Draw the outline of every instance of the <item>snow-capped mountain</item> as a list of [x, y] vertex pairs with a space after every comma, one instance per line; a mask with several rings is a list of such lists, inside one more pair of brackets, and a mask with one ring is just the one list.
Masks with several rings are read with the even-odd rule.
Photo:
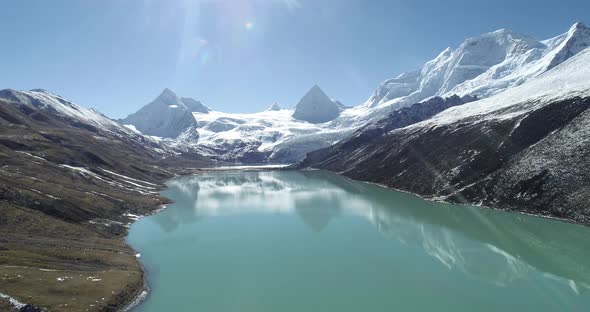
[[[449, 108], [431, 118], [399, 128], [379, 132], [370, 128], [363, 132], [363, 140], [346, 139], [331, 147], [310, 153], [299, 166], [331, 170], [358, 179], [379, 183], [428, 197], [470, 204], [481, 204], [501, 208], [521, 210], [590, 223], [590, 215], [586, 205], [590, 200], [590, 191], [587, 186], [590, 181], [590, 90], [590, 48], [586, 48], [562, 63], [520, 85], [484, 99]], [[401, 109], [390, 113], [387, 120], [396, 120]]]
[[43, 110], [67, 120], [73, 127], [79, 127], [94, 131], [104, 131], [115, 135], [121, 137], [123, 136], [148, 145], [158, 146], [158, 144], [155, 140], [144, 136], [137, 132], [123, 126], [119, 123], [110, 119], [94, 109], [88, 109], [80, 106], [67, 100], [61, 96], [46, 90], [40, 89], [35, 89], [27, 91], [20, 91], [9, 89], [0, 90], [0, 98], [30, 106], [33, 108]]
[[[211, 110], [201, 104], [198, 110], [183, 106], [186, 101], [167, 89], [156, 99], [138, 111], [122, 121], [128, 127], [147, 134], [163, 138], [162, 142], [183, 149], [195, 150], [213, 158], [229, 161], [252, 163], [272, 162], [277, 163], [290, 163], [302, 159], [307, 152], [328, 146], [340, 139], [340, 133], [332, 131], [326, 122], [319, 120], [332, 119], [346, 109], [342, 104], [329, 98], [318, 86], [314, 86], [302, 99], [294, 110], [282, 109], [276, 102], [263, 112], [245, 114], [225, 113]], [[314, 137], [315, 142], [308, 142], [307, 137]], [[320, 141], [316, 137], [319, 132], [323, 135]], [[156, 128], [160, 132], [153, 132]]]
[[281, 109], [280, 105], [276, 102], [275, 102], [270, 106], [269, 107], [266, 111], [277, 111], [281, 110]]
[[[128, 118], [124, 122], [147, 134], [175, 138], [178, 146], [190, 146], [216, 158], [246, 162], [264, 162], [287, 163], [302, 159], [306, 153], [331, 145], [351, 135], [357, 130], [377, 122], [392, 111], [423, 102], [434, 97], [445, 99], [455, 96], [472, 96], [482, 99], [495, 95], [539, 77], [575, 55], [590, 45], [590, 29], [580, 23], [576, 23], [565, 33], [550, 39], [538, 41], [528, 36], [503, 29], [467, 39], [456, 49], [447, 48], [432, 60], [425, 63], [420, 70], [405, 73], [384, 82], [365, 103], [348, 109], [339, 102], [331, 99], [317, 86], [313, 88], [303, 97], [294, 110], [286, 110], [274, 105], [265, 112], [250, 114], [229, 114], [211, 111], [204, 106], [193, 110], [194, 121], [188, 117], [187, 109], [181, 109], [182, 114], [176, 115], [170, 106], [182, 107], [181, 100], [174, 95], [163, 95], [164, 99], [154, 101], [148, 105], [158, 107], [154, 109], [145, 108], [132, 116], [140, 114], [141, 118]], [[424, 107], [421, 111], [434, 111]], [[418, 117], [407, 120], [423, 120]]]
[[132, 133], [132, 132], [124, 128], [119, 124], [98, 112], [92, 109], [86, 109], [71, 102], [58, 95], [43, 89], [35, 89], [27, 91], [20, 91], [9, 89], [0, 90], [0, 98], [21, 103], [35, 107], [75, 121], [82, 121], [106, 131], [116, 131]]
[[447, 97], [454, 94], [461, 95], [471, 95], [482, 98], [491, 96], [511, 87], [519, 85], [530, 79], [538, 76], [568, 59], [590, 45], [590, 29], [580, 23], [576, 23], [566, 33], [550, 39], [539, 41], [527, 36], [503, 29], [465, 40], [457, 49], [447, 48], [434, 59], [426, 63], [421, 70], [402, 74], [395, 78], [385, 81], [364, 105], [371, 108], [381, 106], [407, 106], [433, 96]]
[[313, 123], [324, 123], [333, 120], [338, 117], [343, 109], [340, 105], [328, 97], [319, 86], [315, 85], [297, 104], [293, 113], [293, 117], [296, 119]]
[[[41, 110], [55, 117], [60, 118], [72, 127], [87, 130], [96, 133], [97, 137], [102, 136], [116, 137], [121, 141], [133, 144], [140, 145], [163, 158], [178, 155], [182, 152], [189, 152], [193, 155], [194, 150], [187, 149], [158, 138], [142, 134], [133, 127], [128, 127], [118, 122], [107, 117], [94, 109], [87, 109], [72, 102], [59, 95], [43, 89], [35, 89], [27, 91], [19, 91], [11, 89], [0, 90], [0, 99], [16, 103], [19, 108], [34, 115], [37, 110]], [[193, 104], [189, 110], [200, 107]], [[195, 157], [201, 158], [201, 157], [195, 154]]]
[[135, 113], [130, 115], [121, 121], [124, 125], [131, 125], [137, 130], [146, 135], [167, 138], [176, 138], [189, 128], [194, 126], [195, 122], [192, 116], [193, 112], [207, 113], [211, 110], [202, 103], [191, 98], [180, 98], [175, 93], [168, 89], [164, 89], [164, 91], [153, 101], [143, 107]]
[[[318, 86], [314, 86], [302, 99], [294, 110], [282, 109], [275, 103], [270, 108], [263, 112], [247, 114], [231, 114], [213, 111], [206, 113], [195, 112], [193, 116], [196, 121], [196, 130], [199, 136], [197, 146], [200, 151], [208, 155], [225, 160], [255, 163], [271, 161], [277, 163], [289, 163], [303, 158], [308, 151], [328, 146], [338, 140], [326, 123], [318, 122], [327, 118], [334, 118], [334, 114], [339, 114], [342, 109], [321, 90]], [[318, 142], [308, 142], [305, 138], [316, 135], [322, 133], [325, 139]], [[302, 139], [303, 144], [299, 143]]]

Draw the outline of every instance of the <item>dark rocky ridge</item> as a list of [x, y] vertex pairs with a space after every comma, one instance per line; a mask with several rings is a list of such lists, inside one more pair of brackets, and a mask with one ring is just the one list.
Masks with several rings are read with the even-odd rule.
[[427, 119], [451, 107], [468, 103], [477, 99], [474, 97], [468, 96], [460, 97], [455, 95], [446, 99], [435, 97], [420, 103], [391, 112], [388, 116], [374, 123], [367, 125], [356, 131], [349, 137], [329, 147], [307, 154], [308, 160], [314, 158], [321, 158], [325, 159], [333, 157], [337, 157], [341, 153], [345, 153], [379, 138], [386, 133], [395, 129], [401, 128]]
[[[355, 179], [374, 182], [427, 197], [447, 200], [452, 202], [483, 205], [567, 219], [590, 225], [590, 191], [587, 187], [590, 183], [590, 98], [572, 98], [551, 103], [521, 115], [499, 119], [487, 119], [483, 116], [465, 119], [453, 124], [403, 128], [387, 133], [377, 130], [364, 131], [362, 135], [376, 131], [376, 135], [360, 140], [357, 136], [326, 149], [310, 153], [297, 167], [302, 168], [316, 168], [338, 172]], [[527, 107], [530, 103], [520, 103], [519, 107]]]

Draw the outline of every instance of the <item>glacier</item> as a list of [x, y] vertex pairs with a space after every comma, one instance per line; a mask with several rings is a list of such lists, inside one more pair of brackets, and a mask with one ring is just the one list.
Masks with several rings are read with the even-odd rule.
[[193, 108], [167, 88], [159, 98], [122, 121], [147, 135], [162, 137], [164, 142], [181, 149], [190, 149], [216, 159], [249, 164], [262, 163], [292, 163], [303, 159], [306, 153], [329, 146], [351, 135], [358, 129], [377, 122], [392, 111], [426, 101], [435, 97], [445, 98], [469, 96], [485, 99], [530, 81], [552, 70], [590, 46], [590, 29], [581, 23], [575, 23], [567, 32], [546, 40], [537, 40], [529, 36], [506, 29], [502, 29], [467, 39], [455, 49], [447, 48], [417, 70], [401, 74], [382, 83], [365, 102], [350, 108], [328, 97], [318, 86], [314, 86], [293, 109], [284, 109], [275, 103], [266, 111], [247, 114], [217, 112], [192, 99], [199, 105]]

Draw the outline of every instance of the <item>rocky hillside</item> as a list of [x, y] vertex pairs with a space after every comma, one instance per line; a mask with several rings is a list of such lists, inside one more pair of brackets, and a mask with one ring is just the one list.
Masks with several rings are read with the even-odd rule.
[[469, 96], [460, 97], [456, 95], [446, 99], [436, 97], [420, 103], [391, 112], [387, 117], [361, 128], [348, 137], [327, 148], [321, 149], [308, 154], [305, 161], [309, 161], [312, 159], [325, 159], [337, 158], [341, 155], [354, 151], [357, 147], [366, 145], [380, 140], [383, 135], [393, 130], [405, 127], [425, 120], [451, 107], [468, 103], [477, 99]]
[[[143, 274], [134, 253], [123, 241], [127, 224], [139, 216], [153, 211], [167, 201], [158, 195], [162, 181], [182, 171], [174, 166], [178, 159], [175, 151], [125, 128], [96, 112], [82, 108], [58, 96], [42, 90], [26, 91], [2, 90], [0, 94], [0, 210], [0, 277], [0, 293], [21, 302], [56, 311], [114, 311], [137, 295], [143, 288]], [[198, 155], [192, 155], [190, 166], [206, 166], [211, 162]]]
[[[375, 182], [430, 198], [523, 211], [590, 223], [590, 192], [587, 187], [590, 183], [590, 77], [590, 49], [586, 49], [536, 79], [489, 98], [448, 109], [430, 119], [402, 128], [380, 132], [366, 140], [357, 140], [353, 137], [332, 147], [309, 154], [299, 167], [331, 170], [359, 180]], [[388, 125], [398, 116], [393, 114], [381, 123]], [[365, 133], [379, 131], [368, 129]]]

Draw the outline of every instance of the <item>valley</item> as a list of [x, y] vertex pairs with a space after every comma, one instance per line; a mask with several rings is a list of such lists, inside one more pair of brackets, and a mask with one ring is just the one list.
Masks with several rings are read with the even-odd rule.
[[[258, 113], [224, 113], [193, 98], [181, 97], [166, 87], [153, 101], [125, 118], [113, 119], [45, 89], [0, 90], [0, 311], [122, 311], [152, 288], [154, 294], [137, 311], [157, 311], [178, 303], [178, 309], [192, 309], [197, 302], [168, 302], [160, 280], [176, 276], [187, 286], [199, 278], [174, 269], [174, 259], [160, 258], [157, 253], [186, 255], [185, 261], [202, 259], [183, 248], [188, 244], [205, 253], [197, 234], [204, 234], [206, 245], [219, 239], [219, 258], [206, 258], [203, 267], [214, 267], [215, 261], [239, 257], [223, 239], [240, 241], [253, 249], [249, 263], [268, 262], [277, 275], [283, 274], [278, 258], [266, 257], [261, 246], [281, 243], [265, 239], [275, 234], [301, 250], [312, 248], [317, 255], [332, 248], [350, 261], [351, 281], [375, 274], [361, 268], [367, 263], [377, 262], [379, 269], [393, 275], [387, 260], [397, 264], [394, 253], [384, 252], [382, 257], [365, 258], [343, 252], [354, 247], [336, 238], [355, 232], [348, 239], [366, 239], [366, 253], [381, 251], [393, 246], [441, 277], [460, 281], [459, 285], [512, 298], [506, 291], [515, 285], [538, 282], [561, 291], [575, 310], [587, 304], [588, 275], [583, 244], [590, 215], [590, 28], [576, 22], [566, 33], [542, 41], [504, 29], [466, 39], [456, 49], [448, 48], [418, 69], [384, 81], [364, 103], [342, 103], [315, 85], [294, 105], [275, 103]], [[365, 292], [358, 303], [333, 300], [325, 304], [326, 310], [359, 310], [361, 306], [390, 307], [380, 288], [375, 288], [376, 300]], [[289, 294], [275, 293], [282, 301], [255, 302], [240, 298], [250, 310], [284, 310]], [[226, 268], [235, 269], [234, 286], [260, 275], [257, 265], [244, 269], [230, 260]], [[320, 304], [311, 292], [291, 307], [295, 310], [309, 309]], [[333, 220], [340, 222], [327, 241], [313, 241]], [[494, 259], [491, 272], [479, 266], [487, 262], [468, 253], [472, 249]], [[540, 300], [527, 302], [531, 310], [545, 308], [540, 292], [531, 294]], [[419, 196], [429, 201], [348, 179], [377, 184]], [[183, 243], [171, 252], [158, 239]], [[320, 261], [326, 271], [335, 258], [328, 255]], [[219, 300], [204, 302], [205, 309], [218, 309]], [[251, 288], [257, 297], [273, 288]], [[383, 289], [391, 286], [402, 291], [404, 285], [382, 282]], [[306, 283], [291, 275], [285, 277], [301, 287]], [[313, 261], [301, 258], [307, 270], [313, 271]], [[579, 224], [569, 224], [525, 215], [541, 216]], [[297, 216], [308, 228], [304, 232], [292, 217]], [[212, 291], [205, 283], [197, 285], [203, 292]], [[298, 255], [280, 249], [289, 260]], [[520, 214], [481, 209], [485, 206]], [[268, 286], [280, 282], [267, 275]], [[169, 289], [184, 292], [168, 280]], [[217, 290], [225, 289], [209, 277]], [[454, 311], [458, 307], [450, 303], [444, 307]], [[327, 283], [324, 287], [337, 289], [339, 285]], [[231, 291], [239, 297], [238, 286]], [[171, 276], [160, 275], [170, 269]]]

